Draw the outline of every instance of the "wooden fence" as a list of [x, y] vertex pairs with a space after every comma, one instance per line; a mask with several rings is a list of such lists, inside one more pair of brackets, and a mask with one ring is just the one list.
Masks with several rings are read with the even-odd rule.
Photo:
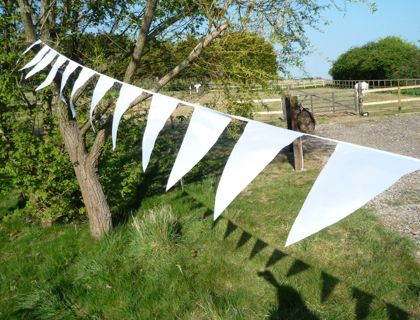
[[[398, 79], [352, 80], [311, 79], [279, 79], [268, 81], [265, 86], [259, 85], [253, 85], [251, 89], [253, 91], [282, 91], [287, 92], [298, 89], [319, 88], [327, 87], [332, 88], [354, 89], [356, 83], [366, 81], [369, 85], [369, 89], [383, 88], [403, 86], [411, 86], [420, 85], [420, 79]], [[206, 91], [215, 92], [222, 91], [227, 87], [231, 90], [240, 89], [238, 85], [233, 84], [229, 85], [222, 83], [214, 82], [208, 79], [207, 80], [189, 79], [178, 79], [164, 88], [164, 91], [187, 91], [194, 92], [194, 83], [202, 83], [201, 91]], [[150, 84], [145, 82], [138, 85], [145, 87], [151, 86]]]
[[[372, 89], [368, 90], [365, 95], [365, 100], [368, 100], [363, 102], [363, 106], [364, 110], [375, 111], [379, 111], [396, 110], [401, 111], [403, 108], [403, 104], [410, 102], [409, 108], [414, 110], [419, 109], [420, 111], [420, 97], [413, 97], [407, 98], [407, 96], [400, 93], [404, 90], [416, 89], [420, 89], [420, 82], [418, 85], [402, 86], [384, 88], [380, 88]], [[392, 91], [396, 92], [396, 100], [394, 95], [392, 99], [384, 99], [384, 96], [379, 96], [374, 94], [386, 92], [392, 92]], [[386, 107], [380, 107], [384, 105], [389, 105]], [[376, 101], [371, 101], [371, 100], [379, 99]], [[372, 107], [377, 106], [374, 108]]]
[[[329, 92], [317, 93], [313, 93], [306, 91], [294, 90], [302, 106], [308, 109], [314, 114], [337, 113], [352, 113], [357, 114], [360, 110], [354, 88], [353, 90], [337, 90]], [[420, 109], [420, 97], [408, 97], [402, 94], [403, 90], [417, 89], [420, 88], [420, 83], [417, 85], [370, 89], [365, 93], [364, 102], [362, 108], [365, 111], [386, 111], [390, 110], [399, 111], [403, 109], [404, 104], [411, 102], [410, 108], [416, 111]], [[283, 103], [282, 98], [272, 98], [268, 99], [254, 100], [254, 103], [270, 104], [278, 102], [276, 110], [256, 112], [260, 115], [265, 115], [282, 114]], [[385, 95], [377, 95], [380, 93], [392, 92], [393, 90], [397, 93], [393, 95], [383, 94]]]

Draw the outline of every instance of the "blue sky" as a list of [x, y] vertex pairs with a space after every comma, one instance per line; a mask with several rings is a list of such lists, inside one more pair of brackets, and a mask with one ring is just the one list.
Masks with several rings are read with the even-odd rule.
[[[377, 12], [371, 13], [366, 5], [360, 4], [348, 4], [346, 12], [340, 12], [333, 8], [324, 13], [325, 18], [331, 23], [327, 26], [323, 26], [323, 33], [312, 29], [308, 30], [308, 35], [314, 49], [314, 53], [304, 58], [305, 68], [309, 76], [318, 77], [326, 77], [330, 78], [327, 71], [331, 68], [332, 61], [351, 47], [363, 45], [367, 42], [372, 41], [388, 36], [398, 36], [407, 41], [420, 45], [420, 0], [376, 0]], [[301, 77], [305, 75], [299, 70], [291, 70], [293, 77]]]

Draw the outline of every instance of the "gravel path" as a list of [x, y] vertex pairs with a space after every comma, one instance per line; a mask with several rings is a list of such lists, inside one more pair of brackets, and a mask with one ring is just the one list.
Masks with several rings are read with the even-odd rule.
[[[344, 122], [335, 122], [317, 125], [315, 134], [327, 137], [397, 153], [413, 157], [420, 158], [420, 114], [403, 114], [394, 116], [371, 118], [366, 118], [356, 117], [352, 120]], [[389, 189], [372, 200], [366, 206], [374, 209], [377, 214], [381, 217], [383, 221], [393, 229], [403, 233], [410, 237], [420, 246], [420, 171], [418, 171], [403, 177]], [[329, 145], [325, 149], [324, 158], [328, 159], [328, 154], [333, 150], [333, 146]]]

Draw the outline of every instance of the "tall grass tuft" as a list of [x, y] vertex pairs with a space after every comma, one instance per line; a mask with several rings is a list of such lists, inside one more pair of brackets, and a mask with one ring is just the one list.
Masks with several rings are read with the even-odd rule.
[[180, 222], [174, 214], [172, 208], [168, 205], [163, 205], [147, 210], [142, 217], [134, 217], [131, 223], [132, 236], [130, 248], [133, 256], [141, 259], [152, 254], [160, 256], [166, 255], [167, 253], [176, 249], [176, 245], [180, 243], [182, 232], [182, 227]]
[[15, 306], [13, 316], [18, 318], [39, 319], [74, 319], [81, 315], [79, 313], [75, 308], [74, 303], [66, 296], [65, 292], [58, 287], [49, 288], [51, 287], [43, 288], [39, 286], [25, 295], [20, 296]]

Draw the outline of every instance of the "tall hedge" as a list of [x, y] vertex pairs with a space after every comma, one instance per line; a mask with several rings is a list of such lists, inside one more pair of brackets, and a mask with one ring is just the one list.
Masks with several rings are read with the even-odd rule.
[[378, 79], [420, 78], [420, 48], [415, 45], [396, 37], [387, 37], [377, 41], [368, 43], [360, 47], [353, 47], [338, 57], [329, 72], [333, 79], [363, 80]]

